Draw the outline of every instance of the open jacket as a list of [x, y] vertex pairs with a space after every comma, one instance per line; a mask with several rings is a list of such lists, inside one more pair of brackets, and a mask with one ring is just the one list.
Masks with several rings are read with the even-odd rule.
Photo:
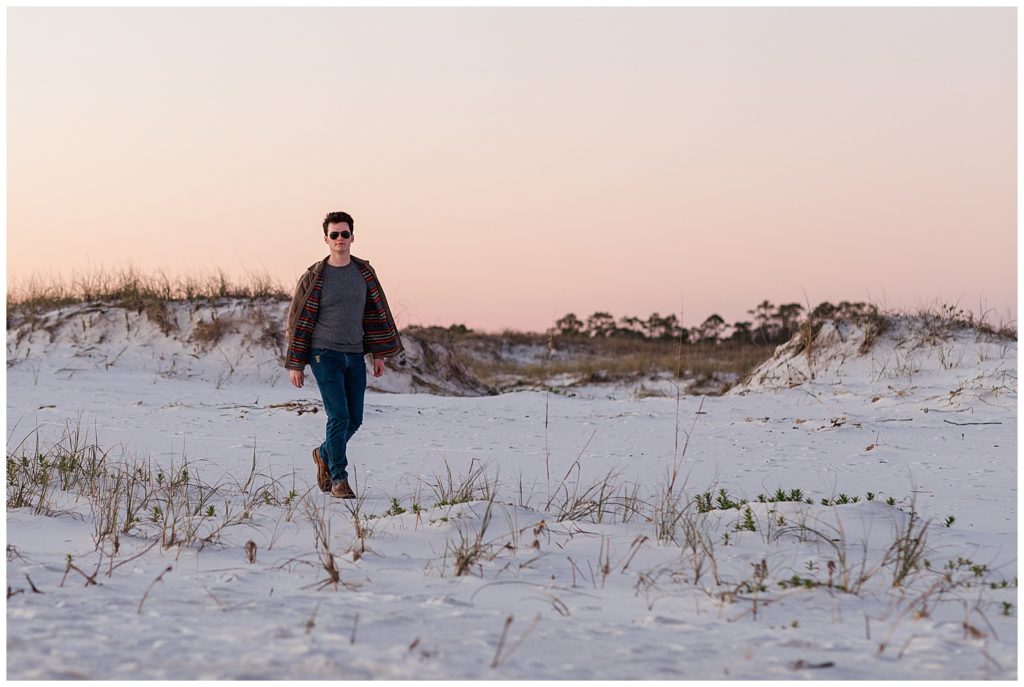
[[[287, 336], [287, 350], [284, 363], [287, 369], [303, 370], [310, 361], [312, 336], [318, 317], [320, 297], [323, 281], [323, 270], [330, 256], [310, 266], [299, 280], [288, 311]], [[375, 272], [368, 261], [351, 256], [351, 260], [355, 264], [366, 281], [368, 289], [363, 319], [364, 336], [363, 340], [364, 352], [371, 354], [375, 359], [397, 355], [403, 348], [396, 325]]]

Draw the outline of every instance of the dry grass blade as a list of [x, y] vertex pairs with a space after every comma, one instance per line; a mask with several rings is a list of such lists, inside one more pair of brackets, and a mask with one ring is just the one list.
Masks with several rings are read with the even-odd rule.
[[480, 498], [492, 501], [497, 484], [495, 480], [488, 480], [485, 476], [486, 466], [474, 457], [470, 462], [469, 468], [465, 477], [456, 477], [453, 473], [448, 461], [444, 460], [445, 473], [439, 476], [435, 471], [433, 483], [428, 485], [434, 493], [437, 499], [436, 505], [448, 506], [471, 502]]
[[452, 554], [454, 561], [454, 570], [456, 576], [468, 575], [473, 567], [479, 564], [484, 557], [489, 555], [491, 546], [484, 541], [492, 516], [495, 495], [493, 491], [487, 503], [479, 524], [476, 528], [471, 528], [460, 521], [456, 527], [457, 541], [446, 541], [446, 552]]
[[303, 500], [307, 518], [311, 524], [317, 556], [321, 566], [327, 574], [326, 578], [318, 583], [317, 589], [321, 590], [328, 586], [333, 586], [336, 591], [341, 580], [340, 571], [337, 564], [336, 559], [330, 547], [330, 519], [327, 514], [327, 504], [318, 507], [313, 497], [307, 495]]
[[150, 585], [140, 600], [137, 610], [137, 614], [141, 614], [142, 609], [145, 602], [154, 586], [163, 579], [164, 575], [173, 570], [173, 566], [168, 565], [154, 581]]
[[493, 660], [491, 664], [491, 669], [496, 669], [502, 664], [518, 649], [540, 621], [541, 616], [538, 614], [533, 621], [516, 642], [511, 646], [507, 652], [503, 654], [503, 649], [507, 638], [508, 632], [513, 622], [513, 616], [509, 615], [505, 620]]
[[[577, 471], [577, 477], [581, 469], [581, 461], [582, 457], [596, 433], [596, 428], [587, 440], [583, 447], [580, 451], [575, 461], [571, 464], [566, 473], [554, 490], [554, 494], [558, 494], [559, 490], [563, 489], [566, 482], [574, 469]], [[550, 510], [554, 498], [553, 494], [549, 499], [545, 506], [545, 510]]]

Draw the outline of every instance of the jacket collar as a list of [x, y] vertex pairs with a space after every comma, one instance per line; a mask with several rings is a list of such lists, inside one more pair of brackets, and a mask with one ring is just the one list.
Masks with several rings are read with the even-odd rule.
[[[309, 266], [308, 271], [318, 275], [322, 272], [330, 257], [330, 254], [327, 257]], [[368, 265], [369, 261], [357, 257], [353, 255], [350, 255], [351, 260], [358, 265]]]

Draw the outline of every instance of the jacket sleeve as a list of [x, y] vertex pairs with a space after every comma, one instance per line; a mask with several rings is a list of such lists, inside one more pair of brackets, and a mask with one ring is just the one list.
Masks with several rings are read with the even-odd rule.
[[367, 310], [364, 319], [364, 329], [366, 333], [364, 340], [364, 346], [366, 353], [371, 354], [374, 359], [390, 357], [401, 353], [404, 349], [397, 326], [387, 302], [384, 292], [376, 272], [370, 265], [365, 263], [372, 277], [372, 282], [368, 296]]
[[298, 367], [294, 365], [289, 365], [289, 361], [293, 361], [293, 349], [295, 341], [296, 327], [299, 315], [304, 305], [303, 301], [308, 285], [308, 271], [300, 277], [296, 286], [288, 311], [286, 324], [285, 339], [286, 344], [284, 360], [283, 362], [286, 368], [291, 369], [302, 369], [306, 366]]

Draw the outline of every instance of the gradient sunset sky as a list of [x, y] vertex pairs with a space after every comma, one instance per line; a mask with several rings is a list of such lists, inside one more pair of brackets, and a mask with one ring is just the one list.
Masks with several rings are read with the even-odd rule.
[[642, 316], [680, 311], [688, 327], [717, 312], [731, 324], [760, 302], [870, 301], [884, 307], [912, 308], [951, 302], [999, 321], [1017, 319], [1017, 8], [592, 8], [8, 9], [8, 150], [7, 285], [128, 265], [175, 274], [267, 272], [290, 289], [306, 266], [326, 254], [319, 223], [329, 210], [348, 210], [357, 220], [353, 252], [376, 266], [400, 325], [464, 323], [473, 328], [543, 330], [567, 312]]

